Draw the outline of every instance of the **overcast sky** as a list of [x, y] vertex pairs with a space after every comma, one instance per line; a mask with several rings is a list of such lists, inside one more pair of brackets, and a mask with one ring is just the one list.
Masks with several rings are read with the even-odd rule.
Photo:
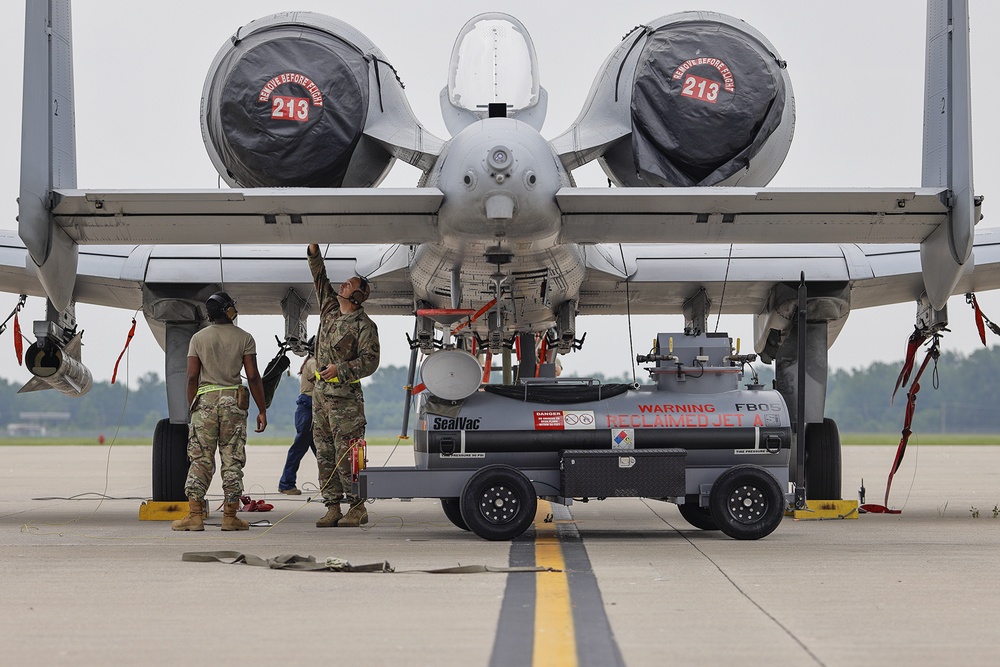
[[[336, 15], [368, 36], [397, 68], [416, 116], [434, 134], [447, 139], [438, 101], [454, 39], [462, 25], [476, 13], [503, 10], [520, 19], [535, 41], [542, 84], [549, 92], [548, 115], [542, 134], [549, 139], [561, 134], [576, 118], [603, 61], [629, 29], [665, 14], [692, 9], [716, 11], [744, 19], [768, 37], [788, 64], [796, 101], [797, 118], [793, 145], [773, 187], [911, 187], [919, 185], [926, 8], [915, 0], [777, 2], [744, 0], [572, 3], [508, 0], [500, 5], [466, 1], [416, 3], [411, 1], [286, 3], [260, 0], [176, 0], [152, 3], [129, 0], [90, 0], [73, 5], [78, 178], [80, 188], [216, 188], [219, 181], [200, 139], [199, 102], [207, 69], [221, 45], [248, 21], [282, 10], [301, 9]], [[999, 98], [994, 74], [999, 50], [992, 34], [1000, 21], [1000, 4], [994, 0], [970, 0], [972, 23], [973, 118], [976, 192], [985, 196], [983, 227], [1000, 225], [1000, 132], [994, 119]], [[0, 57], [5, 65], [8, 95], [0, 110], [3, 152], [0, 160], [0, 228], [16, 229], [23, 47], [23, 9], [14, 6], [0, 28]], [[900, 359], [915, 316], [913, 303], [852, 313], [830, 356], [832, 368], [850, 368]], [[592, 316], [579, 319], [577, 331], [588, 331], [586, 348], [563, 361], [570, 375], [630, 370], [629, 324], [624, 317]], [[98, 381], [109, 380], [133, 313], [81, 305], [76, 313], [84, 334], [84, 359]], [[944, 349], [968, 353], [980, 346], [965, 298], [955, 297], [949, 304], [952, 331], [943, 340]], [[411, 318], [379, 317], [384, 365], [406, 365], [409, 355], [403, 334], [413, 329]], [[154, 370], [162, 375], [163, 358], [141, 316], [129, 358], [129, 379]], [[681, 316], [634, 317], [631, 328], [635, 352], [645, 352], [657, 331], [679, 331]], [[275, 352], [274, 336], [284, 333], [281, 317], [240, 317], [240, 324], [255, 334], [262, 364]], [[10, 330], [0, 340], [0, 376], [27, 381], [29, 374], [15, 363]], [[742, 338], [744, 353], [752, 347], [751, 316], [723, 317], [718, 329]], [[384, 185], [399, 187], [415, 186], [418, 172], [398, 163]], [[579, 185], [606, 186], [604, 172], [595, 163], [575, 172]], [[21, 317], [21, 326], [30, 337], [32, 320], [44, 317], [44, 300], [33, 297]], [[985, 312], [1000, 321], [1000, 291], [979, 295]], [[17, 297], [0, 294], [0, 317], [6, 317]]]

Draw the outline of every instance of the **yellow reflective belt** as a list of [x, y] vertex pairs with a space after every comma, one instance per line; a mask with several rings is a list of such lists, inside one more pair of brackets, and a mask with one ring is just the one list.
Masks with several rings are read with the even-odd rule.
[[199, 386], [195, 395], [199, 396], [209, 392], [231, 390], [237, 390], [240, 385], [229, 386], [225, 386], [210, 384]]
[[[340, 383], [339, 377], [335, 377], [329, 380], [323, 380], [322, 376], [321, 376], [320, 372], [316, 371], [315, 374], [316, 380], [320, 381], [324, 381], [330, 383]], [[360, 383], [360, 380], [355, 380], [348, 382], [352, 384]]]

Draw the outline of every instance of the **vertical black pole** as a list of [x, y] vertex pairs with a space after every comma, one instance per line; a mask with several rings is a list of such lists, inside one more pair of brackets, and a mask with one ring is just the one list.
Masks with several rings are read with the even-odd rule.
[[805, 487], [805, 442], [806, 420], [805, 410], [806, 398], [806, 342], [807, 290], [804, 273], [802, 271], [798, 291], [797, 344], [796, 421], [796, 438], [795, 505], [796, 509], [804, 509], [807, 489]]
[[[408, 439], [408, 422], [412, 399], [412, 392], [415, 379], [416, 364], [418, 351], [417, 347], [411, 348], [411, 354], [408, 369], [402, 426], [399, 438]], [[415, 341], [417, 337], [417, 321], [415, 321], [413, 340]]]

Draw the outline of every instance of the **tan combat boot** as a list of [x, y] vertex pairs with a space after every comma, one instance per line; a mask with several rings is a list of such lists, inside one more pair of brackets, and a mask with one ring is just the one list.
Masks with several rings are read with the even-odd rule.
[[239, 502], [226, 502], [224, 505], [224, 513], [221, 525], [221, 531], [244, 531], [249, 529], [249, 524], [236, 516], [239, 506]]
[[204, 522], [203, 517], [204, 515], [203, 506], [204, 501], [192, 499], [189, 499], [189, 514], [183, 518], [172, 522], [172, 530], [177, 531], [204, 531]]
[[338, 527], [356, 527], [368, 523], [368, 514], [365, 505], [364, 499], [358, 499], [351, 506], [344, 518], [338, 523]]
[[335, 504], [328, 506], [326, 514], [314, 524], [318, 527], [333, 527], [338, 525], [338, 523], [343, 517], [339, 504]]

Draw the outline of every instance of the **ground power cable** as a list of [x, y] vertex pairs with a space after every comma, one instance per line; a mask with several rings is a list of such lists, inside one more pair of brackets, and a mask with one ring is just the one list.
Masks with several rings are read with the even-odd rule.
[[820, 667], [826, 667], [825, 663], [800, 639], [786, 626], [767, 610], [742, 588], [724, 569], [681, 530], [672, 524], [652, 507], [646, 499], [640, 500], [654, 515], [678, 534], [720, 573], [729, 583], [732, 587], [776, 626], [780, 629], [794, 642]]
[[[224, 535], [223, 538], [245, 541], [252, 541], [262, 537], [275, 527], [313, 502], [323, 491], [336, 473], [338, 467], [349, 453], [349, 448], [337, 462], [330, 476], [316, 494], [310, 497], [299, 507], [272, 523], [268, 520], [268, 526], [261, 526], [254, 522], [250, 525], [266, 528], [259, 534], [251, 536]], [[172, 541], [197, 540], [209, 539], [207, 536], [188, 534], [192, 532], [201, 533], [205, 531], [183, 531], [185, 535], [176, 535], [170, 534], [160, 537], [148, 535], [139, 535], [116, 537], [85, 535], [84, 536], [92, 539], [107, 540], [155, 539]], [[37, 533], [37, 529], [29, 524], [21, 526], [21, 532], [34, 531], [38, 534], [44, 535], [55, 534], [61, 535], [65, 533]], [[76, 519], [62, 524], [41, 524], [49, 526], [61, 526], [76, 522], [83, 519]], [[214, 539], [219, 538], [213, 530], [210, 535]], [[128, 367], [126, 356], [126, 376]], [[96, 508], [94, 513], [85, 518], [89, 518], [96, 512]], [[207, 524], [213, 526], [218, 524]]]

